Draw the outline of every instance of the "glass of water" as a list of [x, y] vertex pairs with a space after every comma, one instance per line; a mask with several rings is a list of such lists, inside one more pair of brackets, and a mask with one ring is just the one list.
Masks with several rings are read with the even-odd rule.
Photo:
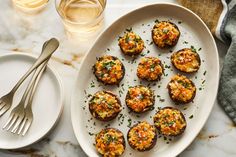
[[18, 9], [26, 13], [35, 13], [40, 11], [48, 4], [49, 0], [12, 0], [14, 6]]
[[67, 31], [71, 33], [75, 33], [84, 36], [89, 35], [87, 34], [92, 33], [97, 30], [100, 26], [101, 27], [104, 16], [104, 11], [106, 4], [106, 0], [55, 0], [56, 4], [56, 8], [62, 20], [66, 30]]

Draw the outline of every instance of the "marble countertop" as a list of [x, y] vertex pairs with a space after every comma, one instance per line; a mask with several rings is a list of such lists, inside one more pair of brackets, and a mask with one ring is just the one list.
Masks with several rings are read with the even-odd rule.
[[[59, 73], [65, 87], [66, 98], [64, 110], [61, 118], [57, 126], [53, 129], [49, 135], [39, 142], [26, 148], [19, 150], [0, 150], [0, 157], [14, 157], [12, 156], [22, 157], [28, 156], [33, 157], [84, 157], [86, 156], [81, 149], [74, 135], [70, 117], [70, 102], [71, 92], [74, 86], [78, 68], [82, 58], [88, 49], [92, 45], [91, 41], [89, 44], [83, 41], [79, 41], [66, 35], [59, 17], [55, 9], [54, 0], [51, 0], [44, 11], [36, 15], [25, 15], [15, 10], [12, 6], [11, 1], [0, 1], [0, 53], [15, 53], [19, 52], [34, 53], [38, 54], [40, 52], [42, 43], [51, 37], [55, 37], [59, 39], [61, 44], [60, 48], [54, 56], [51, 62]], [[225, 114], [218, 104], [216, 101], [213, 110], [207, 122], [202, 130], [192, 144], [183, 152], [178, 157], [197, 157], [201, 156], [228, 157], [235, 157], [236, 155], [235, 143], [236, 139], [236, 127]], [[105, 18], [104, 29], [120, 16], [135, 8], [147, 4], [146, 0], [129, 0], [128, 2], [125, 0], [113, 0], [108, 2], [105, 14]], [[228, 47], [216, 39], [221, 63]], [[165, 2], [177, 3], [174, 0], [165, 0]], [[162, 0], [150, 0], [148, 2], [159, 2]]]

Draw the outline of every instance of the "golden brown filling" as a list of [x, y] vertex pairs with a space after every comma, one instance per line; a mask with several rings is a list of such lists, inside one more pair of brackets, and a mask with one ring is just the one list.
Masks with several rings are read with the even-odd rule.
[[89, 104], [90, 111], [92, 111], [93, 116], [96, 117], [98, 116], [103, 119], [113, 116], [121, 111], [121, 105], [119, 101], [116, 96], [108, 92], [101, 91], [96, 93], [95, 94], [90, 101]]
[[196, 90], [196, 88], [191, 80], [190, 80], [186, 77], [182, 75], [175, 75], [171, 80], [169, 84], [168, 84], [170, 92], [172, 99], [183, 102], [187, 102], [193, 98], [195, 94]]
[[111, 128], [107, 128], [109, 129], [104, 129], [99, 133], [97, 134], [95, 139], [96, 147], [97, 151], [105, 157], [116, 157], [122, 155], [125, 149], [125, 147], [124, 142], [125, 144], [123, 133], [115, 129]]
[[164, 72], [164, 70], [160, 59], [155, 57], [143, 57], [140, 62], [137, 69], [137, 76], [142, 79], [146, 79], [147, 80], [152, 81], [160, 79], [161, 76]]
[[171, 108], [164, 108], [160, 110], [159, 110], [154, 117], [154, 124], [159, 130], [162, 134], [169, 136], [173, 136], [178, 135], [184, 131], [182, 130], [186, 128], [186, 122], [183, 116], [179, 110]]
[[183, 49], [173, 54], [171, 58], [172, 63], [174, 64], [176, 68], [182, 71], [187, 72], [194, 72], [198, 70], [200, 66], [200, 62], [199, 55], [198, 56], [197, 52], [193, 52], [191, 49], [187, 48], [186, 48], [184, 49]]
[[107, 84], [115, 84], [119, 82], [122, 78], [124, 74], [123, 64], [122, 63], [118, 58], [111, 56], [104, 56], [100, 58], [99, 59], [96, 63], [94, 67], [95, 69], [95, 74], [98, 78], [98, 79]]
[[156, 135], [156, 131], [155, 127], [151, 125], [145, 121], [141, 122], [135, 126], [131, 128], [128, 134], [128, 140], [129, 144], [133, 146], [136, 149], [141, 150], [145, 150], [149, 148], [152, 145]]
[[163, 48], [167, 46], [171, 46], [175, 45], [175, 44], [178, 39], [180, 35], [180, 34], [179, 30], [175, 27], [175, 25], [171, 23], [166, 21], [164, 21], [156, 23], [153, 29], [153, 39], [155, 43], [156, 43], [158, 47]]
[[126, 98], [126, 102], [127, 106], [133, 110], [133, 111], [138, 112], [143, 112], [150, 109], [154, 104], [154, 96], [153, 92], [150, 88], [142, 86], [137, 86], [129, 88]]
[[119, 45], [124, 53], [130, 55], [135, 55], [141, 53], [144, 48], [144, 43], [140, 36], [136, 34], [133, 32], [129, 32], [124, 35], [124, 36], [119, 39]]

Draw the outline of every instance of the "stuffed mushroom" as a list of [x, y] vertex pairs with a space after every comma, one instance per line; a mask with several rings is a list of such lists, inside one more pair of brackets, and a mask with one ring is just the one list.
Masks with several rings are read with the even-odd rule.
[[180, 36], [180, 32], [178, 28], [174, 23], [167, 21], [160, 21], [162, 22], [157, 22], [154, 26], [152, 30], [152, 34], [153, 42], [158, 46], [156, 47], [163, 48], [167, 48], [172, 47], [176, 45]]
[[128, 142], [131, 147], [132, 148], [138, 151], [147, 151], [151, 149], [156, 145], [157, 137], [157, 132], [156, 128], [152, 125], [145, 121], [144, 121], [137, 124], [130, 128], [129, 132], [128, 130], [127, 138]]
[[104, 157], [118, 157], [120, 156], [124, 153], [125, 149], [125, 141], [123, 133], [117, 129], [113, 128], [107, 128], [105, 129], [104, 129], [97, 134], [95, 138], [95, 145], [98, 152]]
[[170, 82], [169, 82], [167, 87], [168, 89], [170, 98], [176, 103], [178, 104], [181, 103], [183, 104], [191, 102], [194, 98], [196, 94], [196, 88], [193, 82], [185, 76], [178, 74], [173, 77], [172, 77]]
[[142, 113], [149, 110], [153, 109], [155, 101], [155, 98], [154, 93], [149, 87], [145, 87], [145, 86], [140, 85], [138, 86], [130, 87], [128, 90], [125, 101], [128, 108], [132, 111], [136, 113]]
[[149, 81], [156, 81], [161, 79], [161, 77], [164, 73], [164, 68], [162, 63], [160, 59], [156, 57], [143, 57], [138, 65], [137, 72], [137, 76], [141, 79]]
[[121, 103], [118, 97], [114, 94], [108, 91], [100, 91], [95, 93], [89, 102], [89, 109], [92, 116], [99, 120], [104, 121], [109, 121], [115, 118], [119, 113], [122, 109]]
[[183, 72], [190, 73], [198, 71], [199, 67], [200, 69], [201, 62], [199, 54], [193, 49], [188, 48], [184, 48], [172, 54], [171, 59], [171, 61], [175, 68]]
[[121, 50], [125, 55], [134, 56], [140, 54], [143, 50], [145, 46], [144, 47], [144, 42], [140, 36], [133, 32], [129, 32], [124, 35], [124, 36], [119, 38], [119, 45]]
[[120, 83], [120, 82], [123, 78], [125, 74], [125, 69], [123, 64], [118, 58], [113, 56], [106, 55], [99, 58], [98, 59], [93, 68], [95, 76], [96, 76], [97, 80], [101, 82], [106, 85], [116, 85]]
[[156, 127], [159, 132], [165, 136], [176, 136], [180, 135], [185, 131], [187, 124], [184, 116], [182, 112], [179, 110], [175, 108], [170, 107], [166, 107], [161, 109], [155, 114], [155, 115], [153, 118], [155, 127]]

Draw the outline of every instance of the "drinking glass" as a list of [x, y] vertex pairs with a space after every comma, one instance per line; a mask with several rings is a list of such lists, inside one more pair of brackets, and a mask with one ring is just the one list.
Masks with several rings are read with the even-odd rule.
[[60, 16], [67, 32], [73, 33], [80, 34], [78, 35], [84, 36], [89, 35], [87, 34], [92, 33], [100, 28], [102, 24], [104, 16], [104, 11], [106, 4], [106, 0], [55, 0], [56, 9]]
[[14, 6], [18, 9], [26, 13], [35, 13], [40, 11], [48, 4], [49, 0], [12, 0]]

